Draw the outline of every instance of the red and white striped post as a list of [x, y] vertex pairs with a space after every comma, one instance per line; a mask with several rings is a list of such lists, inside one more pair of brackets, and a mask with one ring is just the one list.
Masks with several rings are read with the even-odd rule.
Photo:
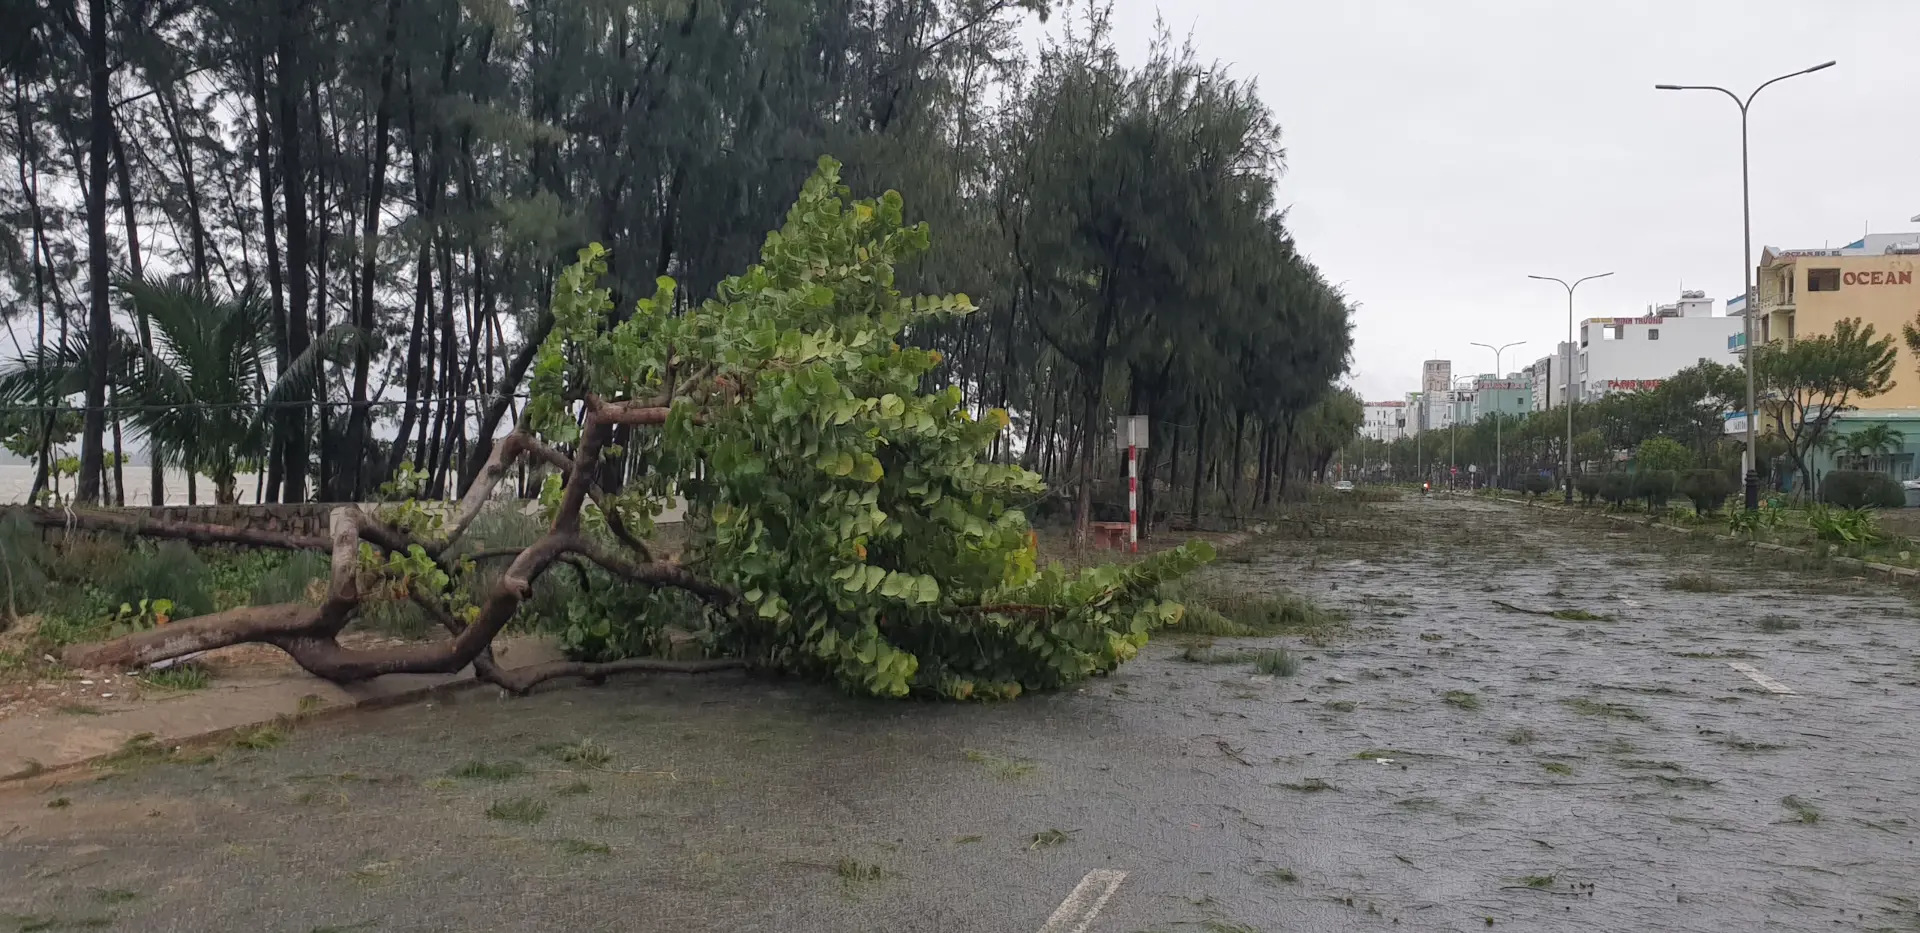
[[1131, 552], [1137, 553], [1139, 536], [1137, 463], [1137, 446], [1130, 444], [1128, 448], [1129, 512], [1130, 527], [1129, 531]]

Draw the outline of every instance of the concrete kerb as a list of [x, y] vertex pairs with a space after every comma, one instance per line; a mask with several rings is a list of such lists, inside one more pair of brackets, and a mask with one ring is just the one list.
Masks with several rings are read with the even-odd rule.
[[[303, 672], [189, 694], [163, 705], [148, 704], [79, 719], [59, 713], [40, 717], [22, 716], [0, 722], [0, 788], [45, 777], [57, 781], [122, 750], [128, 742], [143, 739], [168, 748], [202, 748], [221, 744], [274, 723], [311, 723], [342, 715], [449, 697], [483, 685], [468, 668], [451, 675], [393, 675], [358, 684], [342, 686], [311, 678]], [[524, 665], [559, 658], [559, 652], [544, 641], [524, 640], [512, 645]]]
[[1568, 508], [1562, 503], [1537, 503], [1531, 504], [1493, 497], [1490, 501], [1512, 506], [1531, 508], [1544, 508], [1575, 515], [1602, 518], [1619, 523], [1643, 527], [1652, 527], [1675, 533], [1694, 536], [1709, 536], [1719, 541], [1782, 554], [1817, 559], [1823, 558], [1841, 566], [1875, 573], [1895, 583], [1902, 584], [1920, 583], [1920, 570], [1899, 567], [1840, 555], [1820, 554], [1805, 549], [1768, 542], [1750, 540], [1704, 528], [1690, 528], [1614, 514], [1599, 514]]

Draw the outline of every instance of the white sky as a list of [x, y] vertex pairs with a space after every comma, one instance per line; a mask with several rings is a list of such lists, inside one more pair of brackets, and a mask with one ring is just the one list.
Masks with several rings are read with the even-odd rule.
[[1508, 370], [1548, 354], [1566, 332], [1565, 293], [1557, 285], [1527, 280], [1529, 273], [1567, 278], [1613, 270], [1614, 277], [1580, 286], [1578, 317], [1628, 315], [1676, 298], [1682, 284], [1722, 300], [1741, 291], [1741, 237], [1738, 110], [1718, 92], [1656, 92], [1654, 83], [1721, 84], [1744, 94], [1764, 79], [1834, 59], [1837, 67], [1772, 85], [1755, 101], [1751, 122], [1754, 244], [1801, 248], [1844, 244], [1863, 233], [1911, 230], [1920, 202], [1920, 0], [1320, 0], [1113, 0], [1117, 43], [1131, 61], [1142, 57], [1158, 13], [1178, 35], [1190, 32], [1198, 53], [1255, 79], [1284, 129], [1289, 168], [1281, 188], [1298, 241], [1358, 305], [1352, 384], [1371, 400], [1417, 390], [1422, 359], [1452, 358], [1456, 373], [1492, 370], [1492, 354], [1469, 343], [1528, 342], [1502, 360]]

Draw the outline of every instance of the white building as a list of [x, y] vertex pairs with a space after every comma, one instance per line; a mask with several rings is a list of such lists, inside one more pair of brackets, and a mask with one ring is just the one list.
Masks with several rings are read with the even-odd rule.
[[1405, 400], [1365, 403], [1361, 433], [1363, 437], [1388, 443], [1392, 443], [1408, 435], [1407, 418], [1409, 407]]
[[1521, 377], [1535, 387], [1530, 399], [1531, 410], [1541, 411], [1559, 407], [1564, 404], [1570, 344], [1563, 342], [1557, 345], [1557, 354], [1539, 358], [1536, 362], [1522, 371]]
[[1649, 308], [1647, 316], [1632, 318], [1590, 318], [1580, 326], [1578, 355], [1574, 364], [1575, 398], [1589, 401], [1614, 391], [1633, 391], [1653, 388], [1678, 371], [1707, 359], [1720, 360], [1726, 355], [1729, 337], [1743, 330], [1743, 318], [1713, 315], [1714, 303], [1700, 292], [1684, 292], [1679, 302]]
[[1452, 425], [1452, 365], [1450, 360], [1429, 360], [1423, 362], [1421, 399], [1423, 403], [1419, 413], [1420, 430], [1435, 430]]

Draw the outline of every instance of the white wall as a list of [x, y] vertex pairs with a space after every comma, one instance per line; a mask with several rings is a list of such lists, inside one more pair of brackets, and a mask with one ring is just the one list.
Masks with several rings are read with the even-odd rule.
[[1617, 325], [1618, 339], [1606, 339], [1603, 333], [1619, 319], [1594, 319], [1583, 324], [1580, 333], [1583, 342], [1575, 368], [1576, 391], [1581, 398], [1593, 398], [1610, 391], [1608, 382], [1622, 381], [1663, 380], [1682, 369], [1695, 365], [1703, 358], [1717, 362], [1725, 361], [1727, 337], [1740, 331], [1743, 319], [1723, 317], [1691, 317], [1683, 318], [1637, 319]]

